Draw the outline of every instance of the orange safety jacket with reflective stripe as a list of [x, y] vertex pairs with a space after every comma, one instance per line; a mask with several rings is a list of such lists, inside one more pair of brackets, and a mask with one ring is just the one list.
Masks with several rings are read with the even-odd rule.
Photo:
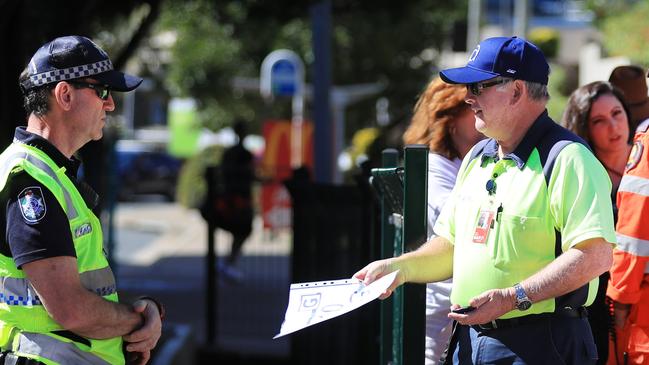
[[632, 305], [631, 313], [625, 326], [623, 337], [629, 342], [626, 346], [626, 352], [649, 352], [649, 190], [649, 133], [638, 133], [634, 139], [634, 144], [617, 194], [618, 216], [616, 231], [618, 243], [613, 253], [614, 261], [610, 271], [611, 276], [607, 290], [607, 295], [617, 302]]

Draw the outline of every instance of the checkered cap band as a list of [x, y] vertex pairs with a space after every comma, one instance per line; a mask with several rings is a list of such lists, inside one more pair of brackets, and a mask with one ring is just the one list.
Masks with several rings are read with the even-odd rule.
[[110, 60], [106, 59], [98, 62], [79, 66], [76, 66], [64, 69], [59, 69], [41, 73], [30, 76], [30, 80], [33, 86], [40, 86], [55, 82], [81, 78], [90, 76], [113, 70], [113, 66]]

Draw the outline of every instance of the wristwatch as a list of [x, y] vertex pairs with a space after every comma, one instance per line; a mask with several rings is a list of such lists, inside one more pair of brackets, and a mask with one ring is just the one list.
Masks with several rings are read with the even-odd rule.
[[522, 286], [518, 283], [513, 286], [515, 287], [514, 288], [516, 293], [516, 308], [519, 310], [524, 311], [530, 308], [532, 304], [531, 300], [530, 300]]

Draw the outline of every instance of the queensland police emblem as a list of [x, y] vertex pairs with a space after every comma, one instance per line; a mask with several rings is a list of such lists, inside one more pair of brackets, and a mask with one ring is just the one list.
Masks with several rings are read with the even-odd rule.
[[46, 215], [46, 206], [41, 188], [37, 186], [25, 188], [18, 196], [18, 201], [22, 215], [28, 223], [35, 223], [41, 220]]

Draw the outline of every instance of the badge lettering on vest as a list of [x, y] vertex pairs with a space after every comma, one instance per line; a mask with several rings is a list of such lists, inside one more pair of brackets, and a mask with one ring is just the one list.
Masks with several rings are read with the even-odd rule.
[[91, 223], [85, 223], [75, 229], [74, 234], [74, 238], [77, 238], [84, 235], [88, 234], [92, 232], [92, 226], [89, 224]]
[[41, 188], [36, 186], [25, 188], [18, 196], [18, 201], [23, 218], [29, 223], [36, 223], [44, 217], [46, 213], [46, 206]]

